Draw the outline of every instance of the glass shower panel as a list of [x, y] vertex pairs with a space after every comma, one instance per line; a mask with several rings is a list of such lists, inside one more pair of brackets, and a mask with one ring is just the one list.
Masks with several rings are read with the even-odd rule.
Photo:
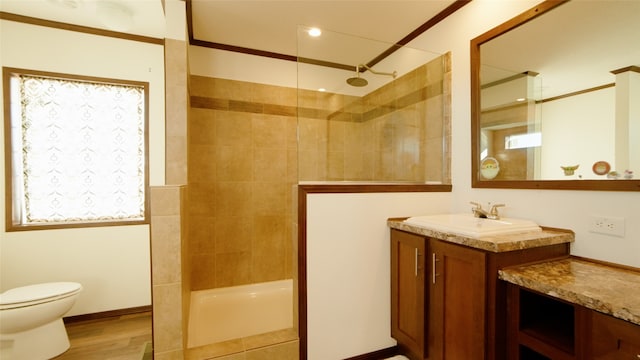
[[450, 79], [449, 53], [444, 55], [323, 30], [321, 37], [309, 37], [306, 27], [298, 27], [298, 181], [303, 182], [356, 182], [427, 183], [450, 184], [449, 149], [450, 123], [449, 118], [450, 94], [445, 92], [451, 87], [445, 85]]

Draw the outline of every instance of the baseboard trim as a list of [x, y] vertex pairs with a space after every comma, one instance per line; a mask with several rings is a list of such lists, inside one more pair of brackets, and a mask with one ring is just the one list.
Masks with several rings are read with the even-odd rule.
[[93, 313], [64, 317], [63, 320], [65, 324], [69, 323], [73, 323], [83, 321], [95, 320], [134, 314], [148, 312], [152, 312], [152, 308], [151, 304], [146, 306], [134, 307], [130, 308], [113, 310], [95, 313]]
[[399, 354], [399, 350], [397, 346], [395, 346], [388, 348], [379, 350], [374, 352], [368, 353], [345, 359], [346, 360], [378, 360], [387, 358], [392, 357]]

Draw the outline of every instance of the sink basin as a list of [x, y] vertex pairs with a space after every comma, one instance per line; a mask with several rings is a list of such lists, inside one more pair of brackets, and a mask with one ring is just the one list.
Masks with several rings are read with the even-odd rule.
[[529, 220], [507, 218], [503, 218], [496, 220], [474, 217], [473, 214], [462, 213], [458, 214], [445, 214], [418, 216], [409, 218], [404, 221], [407, 224], [424, 228], [436, 231], [460, 235], [473, 238], [524, 232], [539, 231], [543, 230], [534, 222]]

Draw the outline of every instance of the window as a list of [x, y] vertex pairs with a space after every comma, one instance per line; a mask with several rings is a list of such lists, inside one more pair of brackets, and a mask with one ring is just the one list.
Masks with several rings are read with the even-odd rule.
[[537, 147], [541, 146], [541, 135], [540, 131], [535, 133], [529, 133], [505, 136], [505, 149], [519, 149], [524, 148]]
[[90, 78], [17, 69], [4, 68], [5, 116], [5, 154], [7, 174], [7, 231], [56, 227], [116, 225], [146, 222], [148, 174], [147, 155], [147, 121], [148, 83]]

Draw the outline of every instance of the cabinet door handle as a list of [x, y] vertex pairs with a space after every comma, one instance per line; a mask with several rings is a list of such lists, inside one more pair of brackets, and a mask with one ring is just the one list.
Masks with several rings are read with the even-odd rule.
[[435, 284], [436, 284], [436, 276], [438, 275], [436, 272], [436, 262], [439, 261], [436, 256], [436, 253], [432, 253], [432, 283]]
[[420, 256], [418, 247], [417, 249], [416, 247], [415, 250], [414, 269], [415, 277], [418, 277], [419, 265], [419, 256]]

